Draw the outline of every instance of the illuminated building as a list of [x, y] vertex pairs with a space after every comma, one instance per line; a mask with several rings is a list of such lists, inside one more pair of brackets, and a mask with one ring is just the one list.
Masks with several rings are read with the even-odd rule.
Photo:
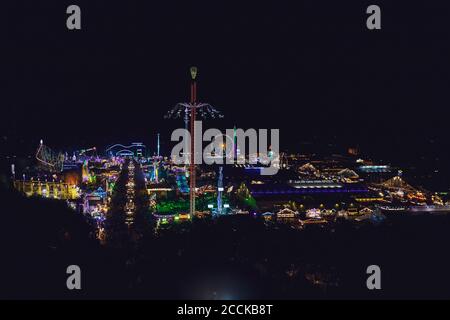
[[352, 204], [350, 204], [350, 205], [347, 209], [347, 211], [348, 215], [352, 216], [357, 215], [359, 214], [358, 209], [357, 207]]
[[369, 221], [373, 223], [379, 223], [383, 221], [386, 217], [383, 215], [379, 209], [375, 210], [371, 210], [370, 208], [365, 208], [360, 211], [360, 216], [357, 217], [353, 220], [358, 221]]
[[50, 198], [69, 200], [73, 200], [79, 198], [78, 188], [77, 186], [61, 182], [44, 182], [31, 180], [27, 181], [23, 180], [14, 180], [14, 186], [18, 191], [22, 192], [28, 196], [40, 196]]
[[291, 180], [287, 183], [292, 187], [293, 187], [297, 189], [334, 189], [343, 188], [343, 184], [334, 182], [333, 180]]
[[186, 213], [179, 213], [177, 217], [181, 220], [189, 220], [191, 219], [191, 215]]
[[338, 211], [337, 211], [336, 215], [336, 219], [339, 218], [347, 219], [348, 217], [348, 212], [345, 210], [340, 210]]
[[413, 202], [420, 203], [426, 203], [427, 199], [427, 198], [424, 193], [420, 192], [416, 192], [414, 193], [410, 193], [407, 195], [407, 199]]
[[283, 219], [290, 218], [295, 218], [298, 214], [298, 212], [287, 208], [285, 208], [276, 213], [276, 217], [279, 218]]
[[311, 219], [318, 219], [322, 218], [321, 211], [322, 210], [314, 208], [306, 211], [306, 218]]
[[277, 184], [251, 184], [249, 187], [250, 191], [253, 196], [299, 195], [318, 194], [354, 194], [367, 193], [368, 189], [364, 185], [356, 184], [344, 184], [336, 183], [330, 180], [291, 180], [286, 184], [279, 183]]
[[297, 170], [301, 173], [306, 174], [311, 174], [315, 175], [318, 174], [318, 170], [310, 163], [307, 163], [303, 165]]
[[398, 175], [382, 183], [381, 186], [386, 189], [393, 191], [398, 191], [415, 193], [416, 192], [415, 188], [414, 188], [403, 180], [400, 175]]
[[368, 214], [372, 214], [373, 210], [367, 207], [364, 208], [359, 211], [359, 214], [364, 215]]
[[303, 225], [318, 225], [327, 224], [328, 222], [328, 221], [324, 219], [320, 219], [312, 218], [311, 219], [299, 220], [300, 224]]
[[345, 179], [351, 181], [359, 179], [359, 175], [354, 171], [350, 169], [346, 168], [346, 169], [341, 170], [336, 174], [343, 179]]
[[380, 202], [384, 201], [384, 198], [382, 197], [357, 197], [354, 199], [358, 202]]

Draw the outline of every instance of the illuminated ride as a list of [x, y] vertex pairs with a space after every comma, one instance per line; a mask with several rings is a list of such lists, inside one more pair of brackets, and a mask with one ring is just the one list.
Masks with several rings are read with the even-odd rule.
[[72, 161], [84, 162], [84, 161], [93, 159], [98, 158], [97, 149], [96, 147], [92, 147], [90, 148], [79, 150], [74, 153]]
[[214, 217], [219, 217], [217, 216], [225, 215], [230, 213], [230, 205], [227, 203], [223, 203], [223, 194], [224, 190], [223, 183], [223, 167], [221, 166], [220, 165], [219, 170], [217, 188], [217, 207], [214, 207], [214, 205], [209, 203], [208, 208], [212, 210], [212, 213]]
[[89, 169], [89, 162], [90, 161], [86, 160], [83, 162], [82, 169], [82, 182], [85, 183], [91, 183], [95, 182], [96, 176], [95, 178], [95, 174], [92, 174]]
[[222, 214], [223, 207], [222, 198], [222, 194], [224, 190], [223, 185], [223, 166], [219, 167], [218, 190], [217, 188], [217, 213], [218, 215]]
[[157, 137], [157, 153], [153, 160], [153, 164], [152, 166], [153, 168], [150, 180], [155, 183], [159, 183], [159, 168], [161, 159], [160, 152], [160, 135], [158, 132]]
[[38, 148], [36, 154], [36, 158], [42, 166], [42, 167], [51, 172], [62, 172], [64, 167], [64, 162], [65, 158], [64, 154], [60, 152], [58, 154], [51, 149], [43, 144], [43, 140], [41, 140]]
[[79, 151], [79, 155], [82, 156], [82, 155], [86, 155], [86, 153], [93, 152], [94, 156], [95, 155], [97, 154], [96, 149], [97, 151], [96, 147], [91, 147], [93, 148], [84, 149]]
[[184, 173], [178, 173], [176, 176], [176, 181], [177, 187], [180, 192], [185, 194], [188, 193], [189, 193], [189, 186], [187, 180], [187, 179]]
[[[187, 131], [189, 120], [190, 122], [190, 130], [191, 136], [194, 136], [195, 128], [195, 123], [197, 112], [201, 117], [205, 118], [209, 116], [212, 118], [221, 118], [223, 117], [219, 111], [209, 104], [197, 102], [197, 86], [196, 79], [198, 71], [196, 67], [191, 67], [190, 72], [192, 80], [191, 85], [191, 98], [189, 103], [177, 103], [174, 108], [170, 110], [166, 116], [166, 118], [179, 118], [184, 115], [185, 128]], [[195, 204], [196, 181], [195, 162], [194, 164], [195, 155], [193, 151], [195, 150], [195, 139], [191, 138], [190, 141], [190, 159], [189, 163], [190, 189], [190, 215], [192, 216], [196, 213]]]

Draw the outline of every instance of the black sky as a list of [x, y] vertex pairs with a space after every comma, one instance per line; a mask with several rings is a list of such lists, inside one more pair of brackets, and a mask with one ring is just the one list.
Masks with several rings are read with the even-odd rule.
[[[3, 115], [1, 122], [2, 134], [10, 139], [20, 138], [31, 146], [42, 138], [53, 147], [103, 145], [118, 142], [143, 141], [151, 145], [157, 131], [166, 136], [176, 127], [183, 126], [180, 120], [164, 120], [163, 116], [170, 106], [188, 99], [189, 66], [196, 65], [199, 69], [199, 98], [220, 108], [226, 117], [222, 122], [209, 124], [225, 128], [235, 125], [245, 128], [281, 128], [281, 146], [294, 149], [306, 140], [321, 144], [337, 143], [343, 146], [358, 145], [367, 152], [400, 153], [416, 157], [419, 151], [434, 147], [444, 152], [449, 146], [447, 137], [450, 75], [450, 50], [449, 5], [442, 1], [375, 1], [382, 9], [382, 30], [370, 31], [365, 26], [367, 6], [374, 1], [275, 1], [268, 3], [249, 1], [90, 1], [11, 1], [3, 6], [6, 13], [3, 75], [6, 79], [1, 96]], [[66, 30], [66, 7], [71, 4], [80, 5], [82, 12], [82, 31]]]

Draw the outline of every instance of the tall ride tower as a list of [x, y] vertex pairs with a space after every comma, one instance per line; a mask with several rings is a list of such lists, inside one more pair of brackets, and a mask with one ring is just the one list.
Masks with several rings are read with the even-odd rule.
[[190, 128], [190, 133], [191, 137], [190, 142], [190, 170], [189, 168], [190, 176], [190, 214], [192, 218], [195, 214], [196, 208], [195, 204], [196, 196], [196, 181], [195, 158], [195, 130], [196, 108], [197, 103], [196, 99], [197, 89], [196, 83], [197, 69], [196, 67], [191, 67], [190, 70], [192, 80], [191, 85], [191, 96], [190, 103], [191, 107]]
[[217, 195], [217, 214], [220, 215], [222, 214], [223, 209], [222, 194], [224, 190], [223, 185], [223, 167], [221, 166], [220, 165], [219, 170], [218, 184]]
[[219, 111], [209, 104], [205, 103], [201, 103], [197, 101], [197, 85], [196, 80], [198, 71], [196, 67], [190, 67], [191, 83], [191, 94], [189, 103], [178, 103], [175, 107], [170, 110], [166, 116], [166, 118], [179, 118], [183, 116], [186, 128], [189, 120], [190, 120], [190, 136], [191, 134], [190, 145], [189, 169], [190, 177], [190, 212], [191, 218], [195, 213], [196, 183], [195, 160], [195, 121], [198, 114], [203, 118], [210, 116], [212, 118], [221, 118], [222, 116]]

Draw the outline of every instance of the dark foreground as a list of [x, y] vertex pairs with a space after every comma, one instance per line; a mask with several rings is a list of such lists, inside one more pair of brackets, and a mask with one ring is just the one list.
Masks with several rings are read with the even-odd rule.
[[[450, 216], [406, 216], [389, 219], [379, 226], [342, 223], [330, 228], [310, 227], [302, 232], [283, 225], [267, 228], [262, 221], [249, 217], [228, 217], [214, 221], [195, 221], [158, 232], [149, 229], [141, 241], [125, 243], [122, 248], [101, 247], [93, 235], [93, 230], [84, 218], [67, 209], [64, 203], [40, 199], [27, 199], [12, 191], [1, 191], [0, 234], [2, 252], [0, 298], [5, 299], [98, 299], [102, 298], [125, 299], [327, 299], [367, 298], [371, 299], [450, 298], [450, 259], [448, 254]], [[374, 292], [366, 289], [366, 267], [373, 264], [380, 265], [382, 273], [382, 290]], [[74, 292], [66, 288], [66, 267], [73, 264], [80, 265], [82, 272], [82, 290]]]

